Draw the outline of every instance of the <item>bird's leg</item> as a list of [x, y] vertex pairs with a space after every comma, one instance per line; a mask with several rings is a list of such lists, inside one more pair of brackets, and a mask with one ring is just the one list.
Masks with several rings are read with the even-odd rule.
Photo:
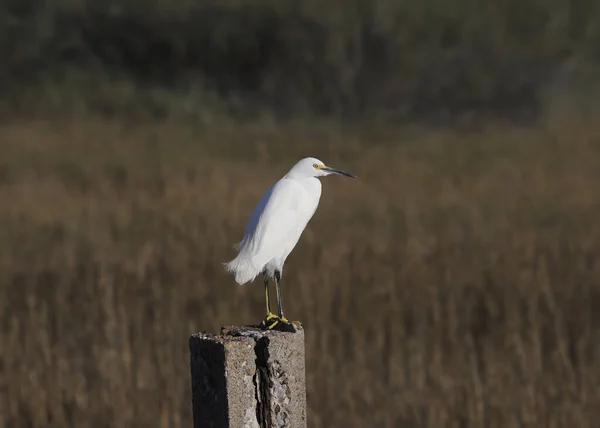
[[266, 311], [267, 315], [271, 314], [270, 305], [269, 295], [268, 282], [268, 277], [265, 275], [263, 279], [264, 281], [265, 295], [266, 307]]
[[287, 323], [288, 321], [284, 316], [283, 312], [282, 301], [281, 291], [280, 287], [281, 279], [281, 272], [276, 270], [274, 275], [275, 277], [278, 306], [278, 316], [280, 320]]
[[261, 324], [262, 327], [272, 329], [279, 321], [278, 317], [275, 314], [271, 312], [270, 307], [269, 293], [268, 282], [268, 277], [265, 273], [263, 275], [265, 290], [266, 311], [267, 313], [265, 318]]

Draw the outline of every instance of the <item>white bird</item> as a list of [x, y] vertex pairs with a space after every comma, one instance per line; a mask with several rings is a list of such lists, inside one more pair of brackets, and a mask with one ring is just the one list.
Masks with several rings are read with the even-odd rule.
[[[322, 190], [321, 183], [317, 177], [335, 174], [356, 178], [356, 176], [344, 171], [326, 166], [323, 162], [315, 158], [309, 157], [301, 160], [292, 167], [288, 173], [266, 191], [257, 204], [247, 224], [241, 241], [235, 246], [238, 251], [237, 257], [223, 265], [227, 271], [234, 274], [236, 282], [241, 285], [254, 280], [259, 274], [263, 274], [267, 314], [260, 326], [271, 329], [280, 323], [288, 323], [283, 313], [280, 285], [284, 262], [296, 245], [302, 233], [318, 207]], [[270, 309], [268, 282], [269, 277], [275, 279], [278, 307], [278, 315], [273, 314]]]

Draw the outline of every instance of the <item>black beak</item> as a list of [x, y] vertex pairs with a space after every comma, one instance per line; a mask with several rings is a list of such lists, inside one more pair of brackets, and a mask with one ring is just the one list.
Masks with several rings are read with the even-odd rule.
[[348, 177], [353, 178], [357, 178], [357, 176], [353, 174], [346, 172], [345, 171], [329, 167], [323, 167], [322, 170], [332, 173]]

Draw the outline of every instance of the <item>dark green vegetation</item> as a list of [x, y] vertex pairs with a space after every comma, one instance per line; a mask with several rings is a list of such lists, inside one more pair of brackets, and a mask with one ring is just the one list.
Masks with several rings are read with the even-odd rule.
[[201, 115], [209, 108], [244, 114], [265, 109], [280, 115], [298, 114], [373, 115], [395, 119], [448, 119], [457, 114], [471, 113], [529, 117], [539, 112], [543, 88], [562, 74], [563, 66], [572, 59], [595, 65], [600, 43], [600, 3], [590, 0], [501, 0], [490, 2], [471, 0], [374, 1], [368, 0], [210, 0], [201, 2], [188, 0], [107, 1], [85, 0], [1, 0], [0, 5], [0, 86], [3, 101], [24, 111], [68, 104], [109, 115], [122, 114], [142, 105], [152, 115]]

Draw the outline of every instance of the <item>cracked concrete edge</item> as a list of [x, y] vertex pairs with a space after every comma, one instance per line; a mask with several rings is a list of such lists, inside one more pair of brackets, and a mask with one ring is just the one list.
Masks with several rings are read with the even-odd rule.
[[206, 334], [196, 334], [191, 336], [190, 341], [193, 403], [194, 409], [194, 428], [220, 426], [258, 428], [267, 427], [306, 427], [305, 353], [304, 348], [304, 332], [300, 323], [294, 323], [295, 333], [272, 331], [265, 331], [249, 326], [223, 326], [220, 335]]

